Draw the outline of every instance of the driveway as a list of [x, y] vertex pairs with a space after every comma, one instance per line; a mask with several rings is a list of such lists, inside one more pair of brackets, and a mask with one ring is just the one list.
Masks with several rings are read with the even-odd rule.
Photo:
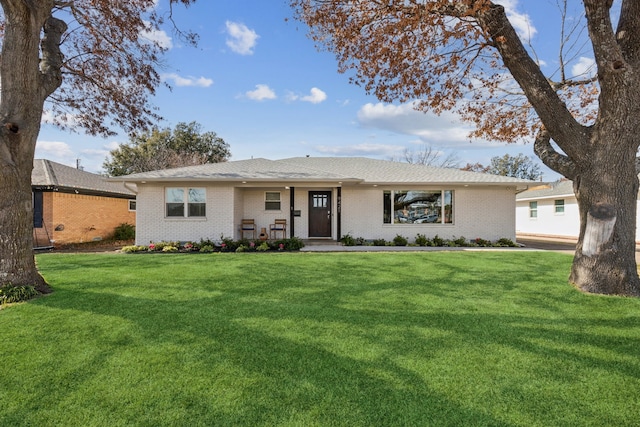
[[526, 236], [528, 237], [517, 237], [516, 242], [525, 246], [523, 247], [534, 249], [554, 251], [573, 254], [575, 252], [576, 242], [575, 240], [566, 239], [542, 238]]

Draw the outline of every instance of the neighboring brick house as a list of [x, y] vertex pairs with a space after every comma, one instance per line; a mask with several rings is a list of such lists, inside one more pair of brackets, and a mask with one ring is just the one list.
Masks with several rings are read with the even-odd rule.
[[137, 215], [136, 240], [139, 245], [160, 241], [196, 241], [203, 239], [254, 237], [253, 232], [245, 233], [244, 223], [247, 219], [254, 220], [258, 232], [267, 231], [279, 219], [286, 221], [286, 237], [337, 240], [348, 233], [355, 238], [392, 240], [397, 234], [413, 240], [419, 232], [429, 237], [456, 238], [515, 239], [515, 194], [537, 183], [521, 179], [413, 164], [364, 158], [301, 157], [279, 160], [251, 159], [148, 172], [112, 178], [137, 188]]
[[135, 194], [120, 183], [109, 182], [102, 176], [67, 166], [49, 160], [35, 159], [32, 174], [32, 186], [34, 213], [34, 247], [51, 247], [55, 245], [71, 243], [80, 243], [105, 239], [113, 235], [115, 227], [123, 223], [135, 224]]

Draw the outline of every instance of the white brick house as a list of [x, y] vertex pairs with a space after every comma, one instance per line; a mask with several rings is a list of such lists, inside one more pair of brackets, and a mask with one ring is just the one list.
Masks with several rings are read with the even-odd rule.
[[515, 194], [537, 183], [520, 179], [442, 168], [363, 158], [300, 157], [280, 160], [252, 159], [156, 171], [111, 178], [122, 182], [137, 193], [137, 245], [165, 240], [196, 241], [203, 239], [218, 240], [222, 237], [242, 238], [241, 224], [243, 219], [254, 219], [258, 229], [267, 229], [278, 218], [287, 219], [286, 237], [338, 240], [347, 233], [356, 238], [392, 240], [397, 234], [412, 240], [419, 233], [431, 238], [436, 235], [445, 238], [461, 237], [490, 239], [509, 238], [515, 240]]

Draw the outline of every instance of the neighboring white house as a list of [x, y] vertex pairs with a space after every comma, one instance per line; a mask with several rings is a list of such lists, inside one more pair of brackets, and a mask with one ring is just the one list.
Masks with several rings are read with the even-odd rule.
[[537, 186], [516, 195], [516, 233], [522, 235], [573, 238], [578, 238], [580, 224], [578, 207], [573, 188], [573, 182], [569, 180], [562, 180], [550, 184]]
[[[526, 235], [548, 237], [559, 237], [577, 239], [579, 235], [580, 223], [579, 210], [573, 187], [573, 182], [569, 180], [562, 180], [553, 183], [532, 188], [517, 195], [516, 200], [516, 232], [520, 235]], [[637, 224], [640, 224], [640, 203], [637, 207]], [[637, 226], [636, 233], [636, 241], [640, 242], [640, 230]]]
[[412, 164], [363, 158], [300, 157], [280, 160], [254, 159], [155, 171], [113, 178], [137, 192], [136, 243], [141, 244], [160, 241], [197, 241], [201, 239], [242, 238], [242, 219], [254, 219], [259, 232], [279, 219], [286, 219], [286, 237], [337, 240], [348, 233], [355, 238], [392, 240], [397, 234], [412, 240], [419, 233], [430, 237], [453, 238], [458, 237], [492, 239], [506, 238], [515, 239], [515, 194], [539, 183], [521, 179]]

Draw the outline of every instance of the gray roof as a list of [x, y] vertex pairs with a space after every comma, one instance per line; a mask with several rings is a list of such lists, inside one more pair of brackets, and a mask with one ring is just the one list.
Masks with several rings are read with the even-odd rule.
[[516, 197], [517, 200], [528, 200], [574, 196], [573, 181], [569, 180], [561, 180], [545, 185], [541, 185], [537, 187], [534, 187], [529, 190], [519, 193]]
[[398, 183], [415, 184], [453, 184], [516, 185], [523, 188], [539, 183], [532, 181], [508, 177], [451, 169], [358, 157], [296, 157], [282, 160], [255, 159], [217, 163], [148, 172], [110, 178], [114, 180], [129, 182], [156, 181], [223, 181], [236, 182], [249, 181], [258, 182], [307, 182], [334, 181], [343, 183], [392, 184]]
[[84, 171], [45, 159], [35, 159], [31, 177], [32, 183], [32, 187], [42, 190], [73, 191], [76, 190], [81, 193], [112, 195], [121, 197], [126, 196], [130, 197], [136, 195], [121, 183], [107, 181], [106, 177], [92, 173]]

